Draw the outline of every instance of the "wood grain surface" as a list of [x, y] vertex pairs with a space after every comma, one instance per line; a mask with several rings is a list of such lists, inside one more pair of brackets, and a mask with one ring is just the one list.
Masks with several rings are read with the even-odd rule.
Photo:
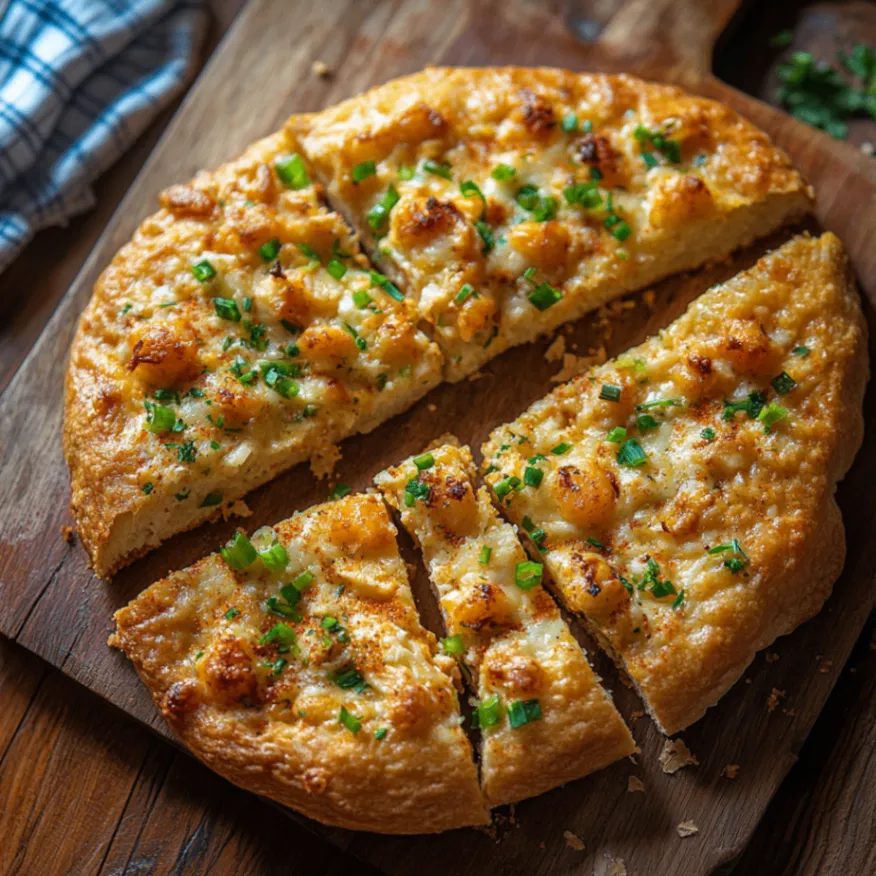
[[[66, 523], [67, 486], [58, 443], [60, 380], [76, 314], [85, 303], [95, 274], [153, 204], [160, 187], [221, 160], [273, 127], [290, 111], [316, 108], [431, 61], [553, 63], [582, 68], [610, 63], [593, 51], [589, 57], [565, 33], [562, 18], [540, 4], [522, 2], [466, 10], [461, 3], [443, 3], [441, 17], [427, 3], [359, 3], [337, 0], [314, 10], [296, 4], [295, 33], [277, 33], [276, 21], [289, 13], [289, 4], [254, 2], [190, 95], [81, 275], [0, 402], [0, 451], [7, 460], [13, 447], [16, 466], [4, 465], [0, 489], [7, 500], [0, 511], [0, 629], [163, 733], [129, 666], [104, 646], [111, 611], [156, 577], [211, 550], [234, 529], [234, 522], [182, 536], [106, 584], [88, 574], [81, 549], [60, 540], [60, 527]], [[743, 683], [685, 737], [702, 764], [670, 779], [655, 767], [660, 738], [644, 720], [633, 727], [644, 754], [637, 766], [628, 763], [519, 807], [515, 821], [499, 828], [499, 840], [467, 830], [442, 838], [397, 840], [331, 832], [331, 838], [390, 873], [473, 872], [586, 872], [605, 861], [604, 850], [625, 859], [631, 872], [703, 873], [737, 854], [796, 754], [844, 662], [872, 602], [874, 504], [866, 488], [874, 473], [864, 453], [840, 493], [850, 536], [849, 564], [827, 611], [773, 649], [781, 659], [768, 664], [761, 656]], [[376, 470], [410, 452], [434, 434], [434, 419], [454, 423], [463, 439], [479, 442], [489, 429], [544, 393], [552, 369], [543, 361], [544, 344], [510, 352], [491, 365], [482, 381], [440, 389], [408, 414], [383, 427], [372, 439], [346, 442], [340, 475], [355, 487], [363, 487]], [[874, 290], [874, 255], [854, 226], [872, 223], [873, 186], [854, 171], [860, 155], [846, 156], [847, 150], [762, 106], [745, 104], [747, 113], [784, 140], [823, 197], [822, 219], [851, 244], [868, 294]], [[663, 284], [654, 314], [639, 307], [611, 325], [611, 338], [586, 319], [569, 338], [583, 351], [604, 344], [612, 354], [664, 323], [704, 286], [754, 259], [755, 251], [702, 277]], [[273, 521], [324, 497], [328, 489], [300, 470], [257, 492], [248, 526]], [[673, 826], [692, 817], [702, 829], [697, 837], [680, 841]], [[328, 82], [312, 77], [309, 65], [318, 57], [336, 71]], [[575, 853], [565, 845], [564, 829], [583, 837], [588, 850]], [[627, 796], [626, 777], [643, 777], [648, 793]], [[743, 104], [744, 99], [705, 79], [701, 88]], [[786, 691], [778, 709], [769, 713], [765, 704], [772, 689]], [[737, 781], [720, 778], [726, 763], [743, 764]], [[626, 715], [638, 706], [631, 694], [616, 691]], [[258, 88], [261, 114], [253, 119], [251, 89]], [[148, 801], [148, 786], [140, 786], [129, 799]], [[873, 417], [872, 394], [868, 396], [868, 423]], [[107, 806], [107, 822], [119, 812]], [[32, 732], [51, 733], [42, 723]], [[215, 110], [222, 100], [221, 125]]]

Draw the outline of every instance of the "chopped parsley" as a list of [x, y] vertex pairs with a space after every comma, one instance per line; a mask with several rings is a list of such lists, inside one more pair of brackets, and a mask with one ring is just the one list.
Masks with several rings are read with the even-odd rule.
[[708, 550], [709, 555], [717, 555], [732, 552], [733, 556], [724, 560], [723, 564], [732, 574], [737, 574], [743, 570], [747, 564], [749, 559], [736, 538], [729, 543], [718, 545]]
[[214, 491], [207, 494], [199, 507], [203, 508], [206, 507], [213, 507], [221, 504], [224, 495], [218, 491]]
[[777, 403], [770, 403], [762, 409], [758, 416], [758, 420], [764, 425], [764, 433], [770, 434], [774, 425], [788, 416], [788, 409]]
[[783, 371], [771, 381], [771, 385], [776, 392], [780, 395], [784, 395], [792, 391], [798, 384], [785, 372]]
[[641, 590], [650, 590], [651, 594], [656, 598], [662, 598], [676, 593], [675, 587], [670, 580], [661, 580], [659, 566], [651, 557], [647, 557], [646, 570], [639, 588]]
[[716, 436], [715, 430], [711, 427], [705, 427], [700, 433], [701, 437], [707, 441], [710, 442], [714, 440]]
[[406, 507], [413, 507], [418, 499], [428, 503], [431, 493], [431, 488], [429, 484], [420, 481], [417, 477], [407, 483], [405, 487], [404, 497]]
[[[278, 256], [281, 246], [281, 245], [278, 239], [274, 238], [261, 246], [258, 251], [261, 258], [265, 261], [272, 261]], [[249, 310], [250, 306], [244, 309]], [[251, 299], [247, 299], [250, 303], [251, 303]]]

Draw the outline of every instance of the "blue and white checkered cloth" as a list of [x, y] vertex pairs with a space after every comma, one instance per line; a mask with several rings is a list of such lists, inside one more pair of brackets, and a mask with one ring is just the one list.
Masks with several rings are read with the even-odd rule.
[[0, 0], [0, 271], [5, 269], [38, 229], [63, 223], [94, 205], [91, 183], [132, 144], [156, 113], [181, 89], [190, 72], [206, 20], [201, 0], [7, 0]]

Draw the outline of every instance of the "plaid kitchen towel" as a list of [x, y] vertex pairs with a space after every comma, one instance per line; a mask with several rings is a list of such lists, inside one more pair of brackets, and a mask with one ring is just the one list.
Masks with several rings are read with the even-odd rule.
[[95, 203], [90, 184], [130, 146], [156, 113], [180, 90], [189, 74], [206, 18], [200, 0], [0, 0], [0, 273], [38, 230], [63, 223]]

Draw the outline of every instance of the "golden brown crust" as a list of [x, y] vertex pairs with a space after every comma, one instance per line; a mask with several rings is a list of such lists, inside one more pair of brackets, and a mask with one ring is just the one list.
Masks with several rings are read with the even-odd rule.
[[[524, 590], [514, 582], [518, 565], [527, 561], [514, 527], [500, 520], [484, 487], [477, 491], [470, 449], [450, 442], [433, 447], [426, 458], [418, 456], [420, 472], [412, 457], [374, 478], [389, 503], [399, 512], [402, 523], [421, 546], [442, 611], [449, 640], [472, 675], [472, 686], [481, 704], [492, 704], [496, 724], [481, 728], [481, 778], [488, 805], [496, 806], [531, 797], [602, 768], [636, 750], [635, 742], [552, 600], [541, 585]], [[406, 501], [407, 485], [413, 480], [428, 487], [428, 497]]]
[[[458, 380], [510, 345], [525, 342], [614, 298], [667, 276], [725, 257], [735, 249], [810, 210], [811, 192], [785, 155], [766, 136], [726, 106], [670, 87], [624, 75], [580, 74], [558, 69], [502, 68], [432, 68], [382, 85], [323, 112], [288, 122], [326, 186], [330, 200], [352, 220], [378, 264], [409, 292], [448, 359], [447, 377]], [[359, 180], [352, 169], [373, 161], [373, 173]]]
[[[147, 219], [99, 279], [74, 340], [67, 377], [64, 445], [72, 482], [72, 505], [82, 539], [97, 572], [105, 576], [170, 535], [200, 523], [278, 473], [352, 433], [366, 431], [405, 408], [439, 381], [441, 360], [437, 347], [415, 328], [408, 305], [374, 284], [356, 240], [339, 216], [322, 206], [319, 187], [310, 184], [303, 164], [280, 173], [298, 147], [282, 133], [253, 144], [238, 160], [161, 194], [162, 211]], [[149, 432], [146, 405], [156, 405], [174, 428]], [[207, 274], [198, 279], [194, 268], [206, 265]], [[223, 300], [231, 307], [221, 312], [214, 302]], [[356, 305], [355, 294], [366, 296], [365, 306]]]
[[[497, 430], [484, 447], [485, 459], [500, 470], [486, 476], [493, 488], [507, 476], [520, 476], [527, 456], [544, 453], [544, 489], [506, 493], [502, 501], [514, 521], [526, 515], [546, 531], [546, 564], [567, 605], [585, 616], [597, 639], [628, 672], [663, 731], [671, 734], [697, 720], [740, 676], [757, 651], [818, 612], [840, 572], [844, 558], [844, 533], [833, 493], [863, 439], [862, 398], [868, 374], [866, 327], [842, 245], [832, 234], [816, 239], [800, 236], [764, 258], [751, 269], [702, 295], [670, 328], [619, 358], [557, 389], [512, 423]], [[634, 440], [647, 456], [632, 466], [623, 464], [619, 442]], [[602, 386], [618, 387], [618, 400], [607, 397]], [[609, 436], [618, 427], [627, 434]]]
[[[129, 655], [165, 719], [195, 755], [236, 784], [285, 804], [330, 825], [389, 833], [429, 832], [488, 822], [469, 743], [461, 731], [453, 661], [436, 653], [435, 638], [420, 626], [392, 526], [383, 503], [376, 496], [356, 495], [312, 509], [254, 535], [253, 543], [263, 548], [278, 541], [287, 551], [287, 564], [272, 572], [258, 560], [236, 573], [217, 553], [153, 585], [116, 615], [117, 632], [109, 641]], [[290, 604], [286, 582], [300, 581], [302, 572], [313, 577], [298, 589], [301, 596]], [[359, 723], [348, 727], [340, 719], [342, 706]]]

